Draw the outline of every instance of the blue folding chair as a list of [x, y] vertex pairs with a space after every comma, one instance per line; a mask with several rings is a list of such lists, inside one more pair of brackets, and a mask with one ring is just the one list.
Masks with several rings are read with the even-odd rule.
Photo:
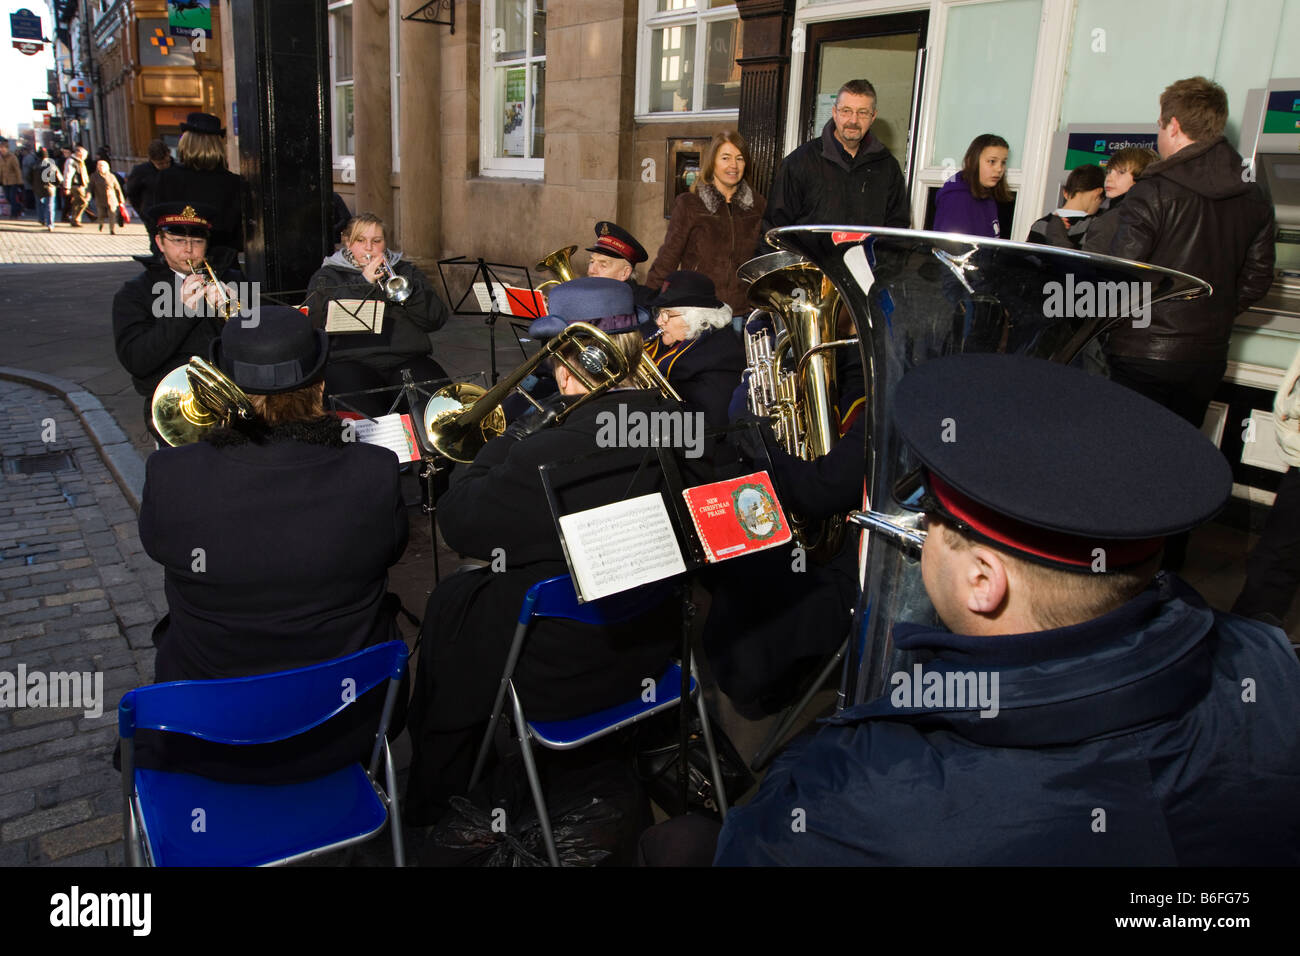
[[[579, 604], [570, 575], [562, 575], [535, 583], [525, 596], [490, 720], [471, 775], [470, 790], [474, 789], [484, 767], [507, 696], [510, 700], [510, 713], [521, 747], [523, 760], [550, 863], [557, 868], [560, 864], [531, 743], [553, 750], [572, 750], [680, 704], [684, 678], [682, 665], [671, 661], [655, 683], [655, 692], [647, 702], [642, 695], [624, 703], [591, 714], [560, 721], [531, 721], [526, 718], [522, 701], [513, 680], [513, 673], [531, 623], [537, 618], [561, 618], [597, 625], [612, 625], [632, 620], [658, 607], [671, 594], [672, 582], [660, 581], [596, 601]], [[723, 781], [708, 718], [688, 645], [685, 664], [689, 679], [689, 694], [696, 702], [720, 813], [725, 818], [727, 807]]]
[[[132, 866], [271, 866], [308, 859], [370, 839], [390, 823], [396, 866], [405, 865], [394, 767], [386, 736], [408, 658], [405, 643], [397, 639], [338, 659], [288, 671], [243, 678], [168, 682], [128, 691], [119, 704], [125, 848]], [[284, 785], [231, 784], [191, 774], [134, 767], [134, 735], [137, 729], [174, 732], [226, 745], [261, 745], [286, 740], [326, 723], [385, 680], [389, 681], [368, 770], [357, 763], [311, 781]], [[381, 756], [385, 766], [386, 790], [375, 781]]]

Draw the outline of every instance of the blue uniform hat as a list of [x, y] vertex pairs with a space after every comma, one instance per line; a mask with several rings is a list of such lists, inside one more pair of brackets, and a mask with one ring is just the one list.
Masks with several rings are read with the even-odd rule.
[[1053, 362], [1014, 355], [966, 354], [933, 359], [909, 371], [896, 388], [893, 405], [896, 427], [926, 469], [926, 481], [944, 517], [957, 520], [976, 536], [1053, 566], [1088, 570], [1097, 547], [1106, 550], [1108, 570], [1139, 563], [1157, 552], [1164, 537], [1197, 526], [1221, 510], [1231, 491], [1232, 475], [1226, 459], [1212, 443], [1182, 418], [1134, 391], [1103, 378]]
[[548, 298], [548, 314], [533, 321], [529, 327], [529, 334], [536, 338], [546, 338], [557, 334], [573, 322], [584, 322], [610, 334], [636, 330], [638, 326], [632, 291], [627, 283], [604, 277], [582, 277], [561, 284], [552, 289]]

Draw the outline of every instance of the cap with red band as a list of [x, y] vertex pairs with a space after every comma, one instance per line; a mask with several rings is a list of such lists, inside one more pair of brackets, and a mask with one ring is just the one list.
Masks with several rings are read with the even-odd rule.
[[1167, 536], [1189, 530], [1217, 513], [1229, 496], [1233, 476], [1224, 455], [1190, 423], [1136, 392], [1104, 378], [1051, 361], [1014, 355], [969, 353], [926, 360], [906, 373], [892, 395], [893, 422], [899, 436], [928, 474], [926, 481], [939, 515], [966, 525], [974, 536], [1043, 564], [1081, 571], [1111, 571], [1137, 565], [1156, 554]]
[[976, 534], [992, 543], [1021, 553], [1040, 562], [1088, 570], [1096, 568], [1100, 548], [1107, 568], [1117, 569], [1139, 564], [1155, 555], [1164, 544], [1164, 536], [1132, 540], [1121, 540], [1082, 536], [1053, 531], [1010, 518], [972, 500], [932, 473], [927, 473], [926, 484], [948, 515], [968, 525]]
[[601, 221], [596, 224], [596, 242], [587, 251], [624, 259], [633, 265], [646, 261], [648, 256], [645, 250], [630, 233], [616, 224], [608, 221]]

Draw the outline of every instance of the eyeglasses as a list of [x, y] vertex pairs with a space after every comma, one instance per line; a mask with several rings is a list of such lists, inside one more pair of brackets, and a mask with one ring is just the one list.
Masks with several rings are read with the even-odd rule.
[[200, 236], [194, 236], [174, 235], [170, 233], [164, 232], [163, 235], [165, 239], [177, 245], [193, 245], [199, 243], [206, 243], [207, 238]]
[[843, 118], [848, 119], [855, 116], [860, 120], [865, 120], [874, 116], [876, 111], [873, 109], [860, 109], [856, 110], [846, 107], [838, 107], [835, 111]]

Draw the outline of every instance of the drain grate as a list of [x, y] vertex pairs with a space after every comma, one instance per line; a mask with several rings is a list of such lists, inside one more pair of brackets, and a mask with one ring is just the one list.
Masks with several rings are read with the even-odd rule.
[[65, 473], [79, 470], [74, 454], [70, 452], [57, 452], [8, 458], [0, 462], [0, 471], [7, 474]]

